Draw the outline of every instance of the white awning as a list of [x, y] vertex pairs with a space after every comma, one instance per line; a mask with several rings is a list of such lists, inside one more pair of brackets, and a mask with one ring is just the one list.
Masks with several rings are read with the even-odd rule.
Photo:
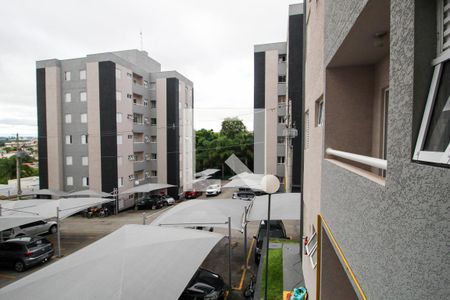
[[77, 300], [82, 299], [110, 300], [127, 299], [178, 299], [195, 272], [211, 250], [223, 236], [219, 234], [196, 230], [138, 225], [125, 225], [111, 234], [76, 252], [5, 287], [0, 290], [0, 298], [13, 300], [26, 299], [42, 300], [55, 299]]
[[253, 174], [244, 172], [244, 173], [239, 174], [232, 177], [233, 178], [230, 182], [223, 186], [225, 188], [240, 188], [244, 187], [249, 188], [253, 190], [263, 190], [261, 183], [261, 181], [264, 176], [264, 174]]
[[49, 196], [62, 197], [67, 195], [67, 193], [62, 191], [55, 190], [49, 189], [39, 189], [41, 190], [31, 191], [23, 194], [26, 195], [45, 195]]
[[228, 227], [228, 217], [231, 217], [231, 228], [238, 230], [242, 230], [242, 220], [245, 209], [246, 206], [250, 205], [250, 201], [235, 200], [227, 199], [215, 199], [210, 201], [204, 200], [191, 200], [181, 203], [162, 214], [151, 223], [151, 225], [172, 226], [180, 226], [182, 227], [195, 226]]
[[101, 198], [63, 198], [54, 200], [42, 199], [21, 200], [15, 201], [0, 201], [2, 205], [2, 216], [0, 216], [0, 231], [36, 221], [53, 218], [57, 217], [57, 206], [60, 210], [60, 220], [68, 217], [90, 207], [113, 201], [115, 199]]
[[70, 193], [68, 196], [79, 196], [96, 197], [100, 198], [105, 197], [110, 197], [112, 196], [110, 193], [100, 192], [89, 189], [85, 190]]
[[[281, 193], [277, 194], [271, 194], [271, 220], [300, 220], [300, 193]], [[249, 221], [267, 220], [268, 199], [268, 195], [264, 195], [255, 197], [252, 202], [247, 219]]]
[[149, 184], [145, 184], [131, 188], [120, 193], [121, 194], [144, 193], [168, 188], [175, 187], [174, 185], [167, 184], [151, 183], [147, 183]]

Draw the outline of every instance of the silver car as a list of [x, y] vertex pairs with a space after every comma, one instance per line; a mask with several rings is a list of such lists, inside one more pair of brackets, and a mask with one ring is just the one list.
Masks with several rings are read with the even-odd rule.
[[22, 236], [34, 236], [48, 233], [52, 234], [57, 232], [57, 222], [53, 221], [47, 221], [41, 220], [43, 221], [38, 221], [26, 224], [20, 226], [5, 230], [0, 233], [0, 239], [5, 240]]

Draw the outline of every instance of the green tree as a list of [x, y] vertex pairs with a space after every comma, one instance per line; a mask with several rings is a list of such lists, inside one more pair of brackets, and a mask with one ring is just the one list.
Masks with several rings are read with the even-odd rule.
[[[0, 158], [0, 184], [7, 184], [8, 180], [12, 179], [16, 179], [16, 156], [12, 156], [8, 158]], [[38, 173], [38, 169], [30, 167], [30, 166], [22, 164], [21, 167], [21, 177], [37, 176], [39, 172]], [[28, 156], [22, 157], [22, 163], [29, 163], [34, 162], [32, 158]]]
[[246, 126], [244, 124], [241, 120], [235, 117], [236, 118], [225, 118], [223, 122], [222, 122], [220, 134], [226, 136], [230, 138], [234, 138], [236, 134], [237, 135], [244, 132], [247, 132]]

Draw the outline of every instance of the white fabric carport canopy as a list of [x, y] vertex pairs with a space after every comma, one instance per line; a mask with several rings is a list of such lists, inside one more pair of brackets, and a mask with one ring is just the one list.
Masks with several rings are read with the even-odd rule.
[[88, 190], [84, 190], [70, 193], [68, 196], [81, 196], [96, 197], [100, 197], [98, 198], [104, 197], [108, 197], [112, 196], [112, 195], [108, 193], [95, 191], [90, 189], [86, 189]]
[[57, 207], [60, 211], [59, 218], [63, 219], [90, 207], [113, 201], [115, 199], [99, 198], [63, 198], [54, 200], [38, 199], [11, 201], [0, 201], [2, 205], [2, 216], [0, 216], [0, 231], [45, 219], [56, 218], [57, 214]]
[[65, 192], [56, 190], [48, 189], [39, 189], [41, 190], [31, 191], [24, 194], [25, 195], [44, 195], [60, 197], [66, 196], [68, 194]]
[[204, 170], [200, 172], [195, 173], [195, 177], [204, 177], [215, 174], [216, 173], [220, 171], [219, 169], [208, 169]]
[[71, 300], [86, 299], [106, 300], [127, 299], [178, 299], [187, 284], [206, 256], [221, 238], [219, 234], [195, 230], [138, 225], [126, 225], [105, 237], [63, 259], [35, 272], [28, 276], [11, 284], [0, 290], [0, 298], [13, 300], [18, 299], [32, 299], [36, 300], [61, 299]]
[[231, 181], [222, 187], [227, 188], [240, 188], [244, 187], [249, 188], [255, 190], [263, 190], [263, 188], [261, 184], [261, 181], [264, 176], [264, 174], [254, 174], [245, 172], [237, 175], [233, 176]]
[[172, 226], [179, 226], [183, 227], [194, 226], [228, 227], [228, 217], [231, 217], [231, 228], [238, 230], [242, 230], [242, 220], [245, 209], [251, 203], [248, 201], [225, 199], [217, 199], [213, 200], [190, 200], [177, 205], [169, 210], [162, 214], [151, 223], [151, 225]]
[[145, 184], [131, 188], [120, 193], [121, 194], [141, 193], [149, 192], [157, 190], [164, 189], [176, 186], [168, 184], [152, 183], [147, 183], [149, 184]]
[[[278, 194], [271, 194], [271, 220], [300, 220], [300, 193], [280, 193]], [[247, 217], [247, 221], [267, 220], [268, 200], [268, 195], [264, 195], [262, 196], [258, 196], [254, 198]]]

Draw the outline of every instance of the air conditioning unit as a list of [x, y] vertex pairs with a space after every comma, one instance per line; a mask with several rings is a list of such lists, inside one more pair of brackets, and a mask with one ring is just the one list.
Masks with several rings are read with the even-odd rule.
[[145, 155], [145, 160], [150, 160], [150, 155], [146, 154]]
[[135, 161], [136, 160], [136, 156], [134, 155], [128, 155], [128, 160], [133, 161]]
[[145, 177], [146, 179], [150, 178], [150, 176], [149, 172], [145, 172]]
[[144, 139], [145, 143], [150, 143], [150, 140], [148, 136], [147, 137], [146, 135]]
[[127, 114], [127, 119], [133, 120], [133, 115], [131, 114]]
[[129, 180], [129, 181], [133, 181], [135, 179], [134, 175], [130, 175], [128, 176]]

